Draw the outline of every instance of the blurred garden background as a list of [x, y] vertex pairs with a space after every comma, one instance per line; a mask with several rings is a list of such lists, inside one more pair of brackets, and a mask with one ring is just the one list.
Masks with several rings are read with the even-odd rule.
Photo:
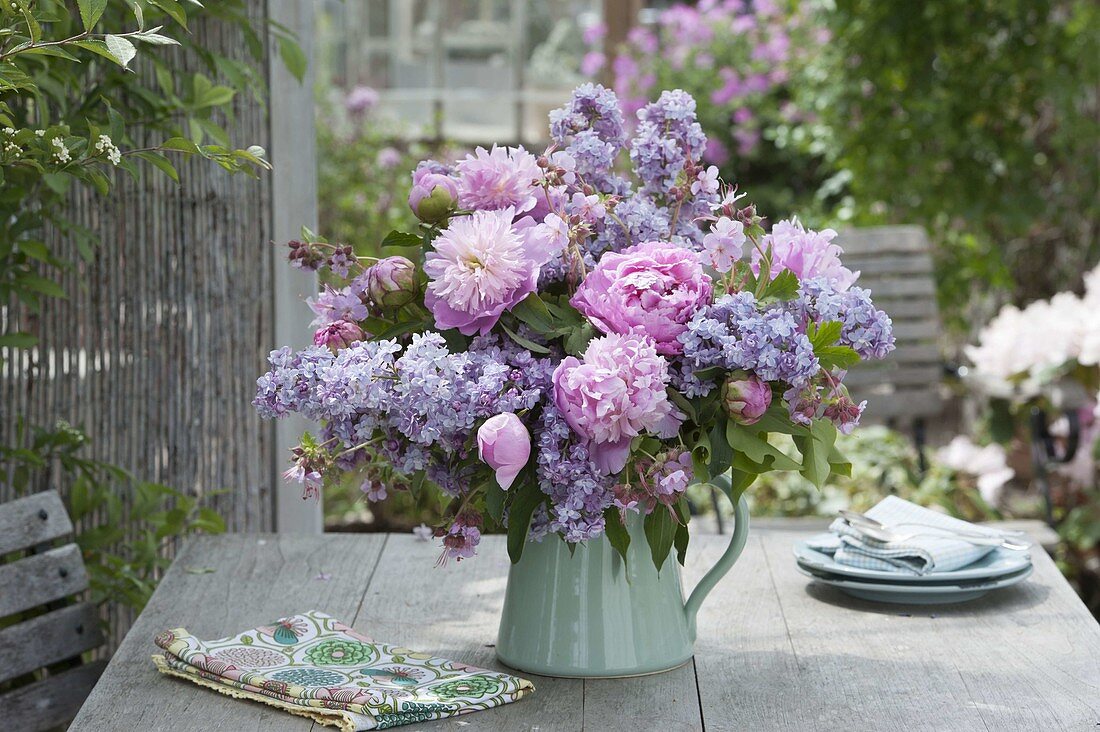
[[[416, 224], [406, 202], [412, 169], [423, 159], [455, 160], [479, 145], [505, 141], [540, 153], [548, 143], [547, 115], [586, 79], [614, 88], [630, 114], [668, 88], [691, 92], [709, 141], [706, 158], [772, 222], [796, 215], [812, 228], [837, 228], [841, 245], [874, 226], [875, 236], [889, 256], [869, 257], [862, 281], [910, 333], [921, 367], [891, 366], [872, 380], [898, 386], [873, 398], [897, 409], [842, 441], [854, 473], [819, 491], [795, 474], [764, 475], [748, 493], [757, 516], [828, 516], [847, 504], [862, 510], [891, 493], [970, 519], [1032, 518], [1058, 531], [1057, 561], [1095, 614], [1100, 615], [1100, 268], [1100, 6], [1091, 0], [801, 0], [702, 0], [692, 3], [592, 0], [232, 0], [204, 4], [159, 0], [16, 0], [0, 8], [0, 491], [0, 501], [52, 487], [65, 497], [92, 580], [92, 592], [118, 633], [146, 600], [183, 534], [279, 529], [280, 492], [299, 492], [276, 481], [287, 456], [249, 404], [269, 350], [305, 327], [287, 320], [278, 292], [298, 295], [306, 285], [280, 281], [286, 242], [313, 213], [313, 149], [316, 145], [316, 232], [366, 255], [377, 254], [387, 233]], [[407, 530], [437, 518], [442, 506], [417, 504], [396, 484], [383, 510], [352, 487], [324, 495], [324, 526], [333, 531]], [[892, 312], [889, 298], [908, 293], [918, 301]], [[716, 510], [708, 493], [696, 493], [697, 511]], [[901, 394], [920, 389], [919, 410]]]
[[[1100, 449], [1096, 410], [1100, 366], [1100, 196], [1100, 14], [1094, 3], [951, 0], [936, 2], [705, 0], [695, 3], [480, 0], [459, 1], [325, 0], [317, 6], [320, 233], [372, 256], [387, 231], [416, 225], [405, 201], [409, 170], [427, 156], [449, 162], [492, 140], [540, 151], [547, 145], [546, 115], [585, 79], [613, 86], [630, 114], [671, 87], [690, 91], [709, 139], [707, 158], [773, 221], [794, 214], [816, 229], [911, 224], [924, 228], [931, 246], [932, 272], [908, 274], [933, 280], [939, 319], [935, 383], [942, 407], [917, 428], [926, 434], [921, 456], [909, 420], [895, 417], [843, 439], [854, 464], [853, 476], [819, 491], [795, 474], [766, 474], [749, 491], [754, 515], [829, 516], [848, 504], [864, 509], [892, 493], [971, 519], [1033, 517], [1049, 521], [1060, 533], [1059, 561], [1095, 611], [1100, 611], [1100, 510], [1096, 462]], [[389, 501], [382, 510], [352, 487], [324, 498], [328, 530], [398, 530], [433, 521], [441, 507]], [[705, 492], [695, 499], [699, 511], [714, 510]]]

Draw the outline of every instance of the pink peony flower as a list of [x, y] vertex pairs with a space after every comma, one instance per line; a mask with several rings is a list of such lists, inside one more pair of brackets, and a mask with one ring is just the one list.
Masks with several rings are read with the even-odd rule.
[[769, 384], [755, 376], [742, 373], [739, 379], [731, 375], [723, 385], [722, 394], [723, 405], [730, 419], [738, 424], [749, 425], [754, 424], [760, 420], [772, 402], [772, 392]]
[[540, 269], [559, 249], [560, 239], [544, 224], [537, 224], [528, 216], [513, 224], [515, 210], [509, 207], [498, 211], [476, 211], [471, 215], [454, 219], [434, 242], [435, 249], [427, 254], [424, 269], [429, 278], [425, 303], [434, 315], [436, 324], [440, 329], [458, 328], [464, 335], [487, 334], [503, 314], [535, 290]]
[[[858, 278], [860, 272], [853, 272], [843, 266], [839, 256], [843, 251], [840, 246], [829, 243], [838, 235], [833, 229], [826, 229], [820, 232], [805, 229], [797, 219], [778, 221], [773, 227], [771, 233], [764, 237], [762, 244], [764, 251], [770, 246], [772, 250], [772, 261], [770, 272], [772, 279], [785, 269], [789, 269], [801, 280], [812, 278], [825, 278], [839, 290], [847, 290]], [[761, 255], [755, 248], [752, 253], [752, 270], [759, 275]]]
[[361, 328], [354, 323], [343, 320], [339, 320], [319, 328], [315, 333], [313, 339], [314, 345], [327, 347], [334, 351], [344, 348], [355, 342], [363, 340], [364, 334]]
[[537, 196], [542, 195], [543, 191], [532, 183], [542, 178], [542, 171], [538, 166], [536, 157], [522, 147], [508, 148], [494, 145], [490, 151], [480, 147], [456, 165], [458, 180], [458, 201], [463, 208], [475, 210], [499, 210], [511, 207], [516, 215], [531, 212], [538, 204]]
[[527, 429], [516, 414], [510, 412], [492, 416], [482, 424], [477, 433], [478, 457], [493, 469], [498, 483], [502, 489], [507, 490], [528, 461], [531, 453], [531, 437]]
[[573, 430], [588, 441], [591, 457], [602, 472], [609, 474], [619, 473], [627, 462], [632, 438], [649, 431], [663, 438], [674, 436], [683, 418], [668, 399], [666, 390], [669, 380], [667, 362], [657, 351], [650, 339], [634, 334], [623, 335], [611, 334], [592, 340], [583, 355], [583, 362], [572, 356], [564, 359], [553, 374], [555, 404]]
[[711, 302], [712, 291], [710, 278], [704, 272], [695, 253], [673, 244], [653, 241], [633, 246], [620, 253], [605, 253], [598, 265], [584, 280], [571, 300], [571, 304], [604, 333], [636, 333], [651, 338], [660, 354], [675, 354], [683, 352], [677, 337], [687, 329], [687, 323], [695, 312]]
[[413, 301], [420, 290], [415, 265], [405, 257], [393, 256], [379, 260], [365, 272], [366, 293], [372, 303], [380, 309], [396, 309]]

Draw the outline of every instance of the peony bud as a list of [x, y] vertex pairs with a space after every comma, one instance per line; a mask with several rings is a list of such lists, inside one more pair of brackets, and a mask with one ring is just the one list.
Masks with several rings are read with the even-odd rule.
[[413, 301], [419, 292], [419, 288], [415, 266], [410, 260], [400, 256], [391, 256], [377, 262], [366, 271], [366, 293], [373, 304], [381, 309], [396, 309]]
[[458, 196], [458, 189], [454, 179], [444, 174], [430, 172], [418, 170], [414, 177], [414, 182], [409, 194], [408, 203], [413, 212], [425, 223], [440, 223], [446, 220], [455, 208]]
[[313, 341], [315, 345], [327, 347], [334, 351], [344, 348], [355, 342], [363, 340], [364, 334], [361, 328], [353, 322], [342, 320], [338, 320], [317, 330], [314, 335]]
[[770, 385], [757, 377], [740, 372], [736, 372], [728, 377], [722, 389], [722, 398], [725, 409], [731, 420], [739, 424], [750, 425], [759, 421], [770, 405], [772, 397]]
[[513, 413], [503, 413], [492, 417], [482, 424], [477, 433], [478, 457], [495, 471], [498, 484], [505, 490], [509, 488], [530, 457], [531, 449], [531, 440], [529, 432], [517, 415]]

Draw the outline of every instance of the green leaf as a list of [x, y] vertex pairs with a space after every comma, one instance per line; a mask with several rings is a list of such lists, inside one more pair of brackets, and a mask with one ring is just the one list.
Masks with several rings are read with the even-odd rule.
[[755, 430], [770, 433], [779, 433], [791, 435], [809, 435], [809, 429], [803, 425], [797, 424], [792, 421], [786, 408], [774, 401], [761, 418], [752, 426]]
[[814, 350], [818, 358], [822, 368], [830, 370], [836, 368], [845, 370], [860, 362], [860, 356], [855, 350], [848, 346], [840, 345], [833, 345]]
[[494, 480], [485, 484], [484, 495], [486, 510], [490, 517], [499, 525], [502, 521], [507, 494]]
[[104, 37], [104, 42], [108, 51], [117, 61], [122, 67], [127, 67], [129, 63], [136, 55], [136, 49], [132, 42], [126, 38], [115, 35], [109, 34]]
[[62, 298], [66, 298], [67, 294], [63, 288], [56, 282], [47, 278], [37, 275], [29, 273], [25, 273], [16, 278], [17, 285], [21, 288], [46, 295], [51, 297]]
[[764, 294], [760, 299], [762, 303], [785, 301], [793, 300], [797, 295], [799, 287], [799, 281], [796, 275], [790, 270], [784, 270], [768, 283], [764, 289]]
[[815, 351], [832, 345], [839, 339], [842, 333], [842, 324], [838, 321], [827, 321], [819, 325], [811, 323], [807, 329], [807, 335]]
[[819, 488], [823, 486], [831, 471], [830, 455], [834, 447], [837, 435], [836, 427], [828, 419], [815, 420], [811, 426], [809, 436], [795, 436], [794, 440], [803, 456], [803, 465], [800, 472], [808, 480]]
[[108, 0], [78, 0], [77, 3], [82, 23], [85, 30], [91, 31], [102, 16], [108, 4]]
[[508, 511], [507, 543], [509, 556], [512, 563], [516, 563], [520, 560], [527, 537], [529, 527], [534, 510], [545, 500], [546, 496], [539, 488], [535, 480], [524, 480], [514, 490], [515, 494]]
[[506, 333], [510, 337], [519, 345], [527, 349], [537, 353], [550, 354], [550, 349], [544, 346], [538, 344], [530, 340], [519, 335], [502, 323], [499, 323]]
[[199, 152], [198, 146], [190, 140], [180, 137], [173, 137], [161, 143], [159, 147], [165, 150], [171, 150], [194, 154]]
[[518, 318], [540, 334], [547, 334], [555, 330], [555, 324], [551, 314], [546, 305], [536, 293], [532, 293], [525, 298], [512, 308], [511, 312]]
[[153, 45], [167, 46], [170, 45], [180, 45], [179, 41], [155, 32], [159, 28], [133, 35], [132, 39]]
[[709, 471], [711, 448], [710, 437], [705, 433], [700, 433], [697, 440], [691, 449], [691, 455], [694, 473], [696, 479], [701, 481], [709, 479], [712, 475]]
[[715, 423], [709, 435], [710, 455], [708, 469], [711, 476], [721, 475], [731, 468], [733, 456], [733, 451], [730, 447], [725, 436], [727, 425], [727, 420], [723, 415]]
[[186, 29], [188, 19], [184, 9], [177, 0], [150, 0], [151, 4], [161, 9], [178, 24]]
[[644, 527], [646, 539], [651, 551], [651, 556], [655, 566], [659, 572], [664, 564], [674, 544], [677, 525], [670, 511], [659, 505], [656, 509], [645, 518]]
[[571, 355], [580, 355], [585, 351], [589, 343], [596, 334], [595, 328], [590, 323], [587, 322], [575, 327], [565, 339], [564, 346], [567, 353]]
[[765, 433], [757, 432], [758, 427], [740, 425], [730, 421], [727, 426], [726, 435], [729, 446], [734, 450], [742, 453], [755, 463], [762, 465], [771, 470], [798, 470], [801, 466], [767, 441]]
[[677, 560], [681, 566], [685, 566], [686, 554], [690, 538], [688, 529], [689, 515], [685, 505], [686, 501], [683, 499], [674, 504], [678, 520], [673, 543], [677, 553]]
[[417, 235], [392, 229], [383, 239], [380, 246], [383, 247], [417, 247], [421, 246], [421, 238]]
[[624, 565], [627, 561], [627, 553], [630, 542], [630, 536], [623, 522], [621, 512], [612, 506], [604, 511], [605, 527], [605, 533], [612, 546], [623, 560]]
[[5, 347], [23, 349], [30, 348], [37, 344], [38, 338], [32, 335], [24, 333], [12, 333], [8, 334], [0, 335], [0, 347]]
[[278, 42], [280, 57], [288, 70], [299, 82], [303, 82], [308, 66], [308, 59], [299, 44], [292, 38], [282, 36], [278, 38]]
[[167, 175], [178, 184], [180, 180], [178, 172], [169, 160], [161, 154], [154, 152], [138, 152], [133, 154], [139, 158], [148, 162]]
[[125, 64], [121, 62], [117, 56], [110, 50], [104, 41], [96, 39], [89, 39], [85, 40], [75, 41], [70, 45], [73, 45], [92, 52], [110, 60], [115, 63], [125, 67]]

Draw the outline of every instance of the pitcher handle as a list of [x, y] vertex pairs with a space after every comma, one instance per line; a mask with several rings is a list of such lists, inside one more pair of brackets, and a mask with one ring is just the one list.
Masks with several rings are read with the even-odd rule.
[[[684, 607], [684, 611], [690, 638], [694, 642], [696, 635], [697, 614], [700, 606], [710, 592], [732, 567], [739, 557], [747, 542], [749, 527], [749, 514], [746, 499], [742, 494], [734, 508], [734, 526], [728, 547], [716, 563], [702, 578], [691, 593]], [[721, 475], [710, 482], [729, 481], [728, 475]]]

